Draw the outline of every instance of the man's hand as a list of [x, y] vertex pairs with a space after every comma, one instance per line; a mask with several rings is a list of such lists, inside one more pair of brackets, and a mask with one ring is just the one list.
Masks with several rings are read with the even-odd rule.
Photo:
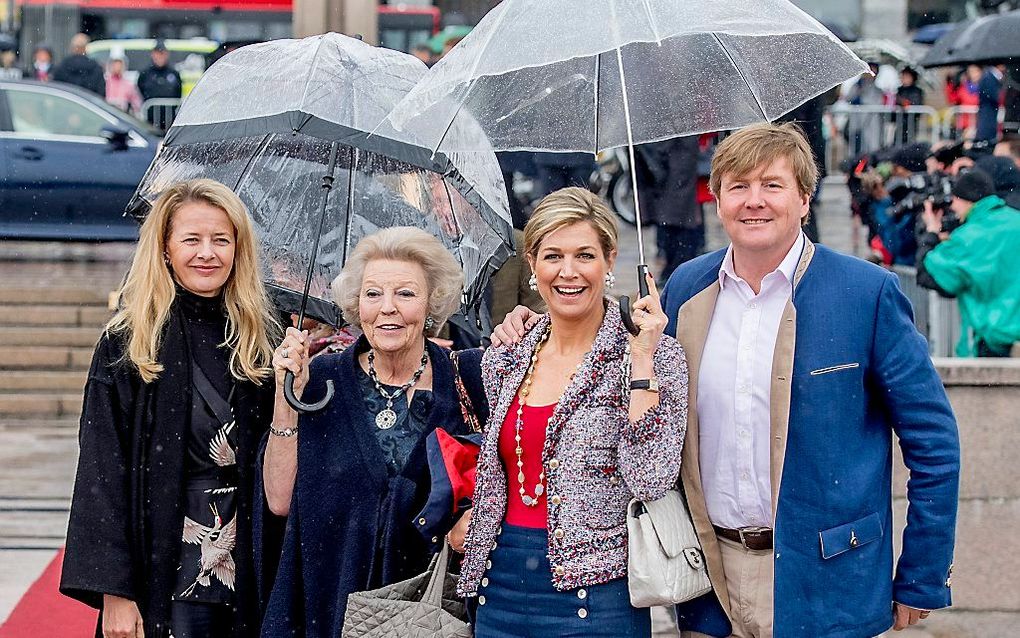
[[102, 616], [102, 629], [104, 638], [144, 638], [143, 622], [138, 607], [134, 601], [120, 597], [107, 594], [104, 597]]
[[447, 535], [447, 541], [454, 550], [460, 553], [464, 553], [466, 536], [470, 522], [472, 513], [472, 509], [466, 510], [458, 521]]
[[942, 229], [943, 212], [934, 210], [931, 200], [925, 200], [922, 216], [927, 231], [936, 234], [940, 234]]
[[894, 623], [893, 630], [900, 631], [908, 627], [916, 624], [920, 621], [928, 617], [931, 611], [912, 608], [898, 603], [894, 603]]
[[501, 324], [495, 328], [490, 340], [493, 346], [498, 346], [518, 343], [524, 336], [537, 322], [541, 315], [534, 312], [527, 307], [518, 305], [506, 316]]

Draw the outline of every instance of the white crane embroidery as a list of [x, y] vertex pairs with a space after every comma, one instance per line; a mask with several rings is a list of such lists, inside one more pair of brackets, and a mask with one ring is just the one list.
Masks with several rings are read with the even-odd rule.
[[182, 594], [183, 598], [189, 596], [200, 583], [204, 588], [210, 585], [210, 576], [214, 576], [230, 590], [234, 590], [236, 567], [231, 553], [235, 546], [236, 538], [236, 516], [229, 522], [224, 525], [221, 517], [215, 504], [210, 504], [214, 519], [214, 527], [207, 527], [185, 516], [183, 532], [183, 542], [200, 545], [201, 550], [200, 569], [195, 581]]
[[224, 467], [236, 464], [236, 454], [234, 449], [229, 442], [228, 435], [235, 426], [236, 421], [231, 421], [230, 423], [222, 426], [214, 437], [210, 440], [209, 447], [209, 456], [215, 462], [217, 466]]

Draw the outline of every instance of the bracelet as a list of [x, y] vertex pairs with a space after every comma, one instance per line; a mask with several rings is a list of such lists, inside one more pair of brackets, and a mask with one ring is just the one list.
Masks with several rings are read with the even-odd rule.
[[296, 425], [292, 427], [287, 427], [281, 430], [276, 428], [273, 424], [270, 424], [269, 429], [271, 434], [278, 437], [284, 438], [288, 438], [297, 435], [299, 427]]

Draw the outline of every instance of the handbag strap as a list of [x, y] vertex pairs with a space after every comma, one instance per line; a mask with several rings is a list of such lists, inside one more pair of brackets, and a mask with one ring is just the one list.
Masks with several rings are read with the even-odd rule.
[[458, 393], [458, 397], [464, 423], [468, 425], [471, 431], [476, 433], [482, 431], [482, 428], [477, 417], [470, 397], [463, 382], [460, 372], [459, 361], [459, 357], [457, 351], [450, 351], [450, 357], [454, 370], [455, 385]]
[[444, 542], [442, 549], [433, 562], [432, 567], [432, 572], [421, 602], [437, 607], [441, 607], [444, 587], [449, 564], [449, 544]]

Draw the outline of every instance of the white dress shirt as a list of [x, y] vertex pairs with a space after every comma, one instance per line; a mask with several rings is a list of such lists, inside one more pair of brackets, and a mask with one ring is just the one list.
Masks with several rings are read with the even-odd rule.
[[771, 441], [770, 394], [774, 350], [783, 312], [791, 296], [794, 274], [806, 241], [802, 233], [777, 269], [764, 277], [759, 294], [755, 295], [751, 287], [734, 272], [732, 244], [727, 251], [719, 273], [720, 291], [711, 322], [700, 366], [697, 391], [701, 478], [710, 520], [717, 526], [732, 529], [761, 526], [772, 527], [770, 460]]

